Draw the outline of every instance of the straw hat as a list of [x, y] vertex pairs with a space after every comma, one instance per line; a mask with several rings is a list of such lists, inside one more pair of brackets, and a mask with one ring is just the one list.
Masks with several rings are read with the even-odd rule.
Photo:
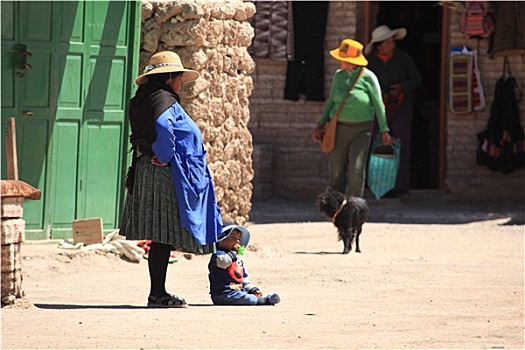
[[164, 73], [177, 72], [184, 72], [182, 78], [184, 82], [189, 82], [193, 81], [198, 78], [199, 74], [198, 72], [190, 69], [185, 69], [182, 64], [179, 55], [173, 52], [169, 51], [162, 51], [164, 52], [159, 52], [151, 56], [149, 63], [144, 69], [144, 73], [135, 79], [135, 83], [138, 85], [146, 83], [148, 75]]
[[339, 47], [335, 49], [330, 51], [331, 56], [338, 60], [348, 62], [360, 66], [365, 66], [369, 63], [363, 54], [363, 45], [355, 40], [349, 39], [344, 39], [341, 43]]
[[395, 40], [399, 40], [405, 38], [407, 31], [405, 28], [390, 29], [387, 25], [382, 25], [373, 30], [371, 37], [371, 41], [366, 45], [365, 50], [365, 54], [368, 55], [371, 51], [373, 47], [374, 43], [381, 42], [393, 36]]

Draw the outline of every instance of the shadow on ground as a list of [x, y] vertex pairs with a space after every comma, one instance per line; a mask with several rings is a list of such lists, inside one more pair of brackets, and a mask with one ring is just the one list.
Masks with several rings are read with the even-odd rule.
[[[369, 222], [380, 223], [425, 224], [458, 224], [499, 219], [509, 219], [501, 225], [525, 225], [525, 205], [521, 203], [502, 203], [492, 204], [484, 202], [480, 203], [460, 203], [449, 200], [436, 192], [430, 191], [419, 192], [413, 191], [411, 197], [404, 199], [383, 199], [367, 198], [370, 208]], [[263, 201], [256, 201], [252, 203], [252, 209], [249, 214], [249, 222], [257, 224], [312, 222], [326, 222], [330, 221], [318, 209], [315, 201], [300, 201], [277, 198], [273, 198]]]

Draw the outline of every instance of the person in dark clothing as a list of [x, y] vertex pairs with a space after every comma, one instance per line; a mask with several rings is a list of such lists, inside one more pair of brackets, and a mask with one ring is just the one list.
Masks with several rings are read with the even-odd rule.
[[[422, 78], [412, 58], [404, 51], [396, 47], [396, 40], [401, 40], [407, 35], [406, 28], [390, 29], [386, 24], [378, 27], [373, 31], [371, 41], [365, 46], [365, 54], [368, 61], [367, 68], [375, 73], [381, 86], [383, 100], [387, 113], [387, 120], [392, 136], [401, 140], [400, 161], [399, 170], [395, 188], [386, 196], [397, 197], [404, 197], [409, 195], [410, 181], [410, 151], [413, 108], [413, 91], [420, 86]], [[374, 126], [374, 133], [377, 133], [377, 126]]]
[[151, 286], [147, 307], [164, 308], [174, 308], [187, 307], [186, 301], [182, 298], [168, 293], [165, 288], [167, 268], [172, 249], [193, 253], [213, 253], [214, 245], [221, 233], [222, 223], [210, 172], [206, 160], [203, 141], [198, 127], [181, 106], [179, 95], [182, 89], [183, 83], [195, 80], [198, 76], [198, 72], [184, 68], [178, 55], [170, 51], [164, 51], [153, 55], [143, 74], [134, 81], [140, 86], [131, 101], [129, 114], [131, 130], [130, 140], [133, 148], [133, 159], [126, 178], [127, 194], [120, 227], [120, 234], [131, 240], [151, 240], [148, 261]]

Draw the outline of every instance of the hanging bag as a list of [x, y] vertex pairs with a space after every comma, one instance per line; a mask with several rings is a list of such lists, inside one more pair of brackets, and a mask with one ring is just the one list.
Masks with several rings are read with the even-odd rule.
[[494, 171], [502, 172], [506, 174], [511, 172], [515, 169], [525, 167], [525, 135], [520, 123], [520, 117], [518, 103], [521, 99], [523, 94], [519, 87], [510, 70], [510, 65], [506, 56], [504, 62], [503, 76], [496, 83], [494, 100], [491, 108], [489, 120], [484, 130], [477, 134], [478, 142], [476, 160], [478, 165], [485, 166]]
[[374, 195], [376, 199], [379, 199], [395, 187], [399, 168], [400, 152], [401, 143], [400, 139], [394, 139], [390, 145], [383, 145], [379, 137], [376, 137], [372, 144], [368, 165], [367, 174], [367, 185]]
[[362, 67], [359, 74], [350, 87], [344, 97], [336, 113], [332, 119], [325, 124], [322, 130], [315, 129], [313, 136], [314, 140], [319, 140], [321, 151], [324, 153], [329, 153], [334, 149], [335, 145], [335, 141], [337, 125], [337, 122], [345, 102], [351, 91], [357, 82], [364, 72], [366, 68]]

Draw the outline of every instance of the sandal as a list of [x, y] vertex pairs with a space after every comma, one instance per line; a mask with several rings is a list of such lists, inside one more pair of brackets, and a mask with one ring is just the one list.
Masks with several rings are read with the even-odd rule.
[[188, 306], [185, 300], [175, 295], [169, 294], [161, 297], [157, 297], [150, 295], [148, 298], [148, 302], [147, 306], [150, 308], [187, 308]]

